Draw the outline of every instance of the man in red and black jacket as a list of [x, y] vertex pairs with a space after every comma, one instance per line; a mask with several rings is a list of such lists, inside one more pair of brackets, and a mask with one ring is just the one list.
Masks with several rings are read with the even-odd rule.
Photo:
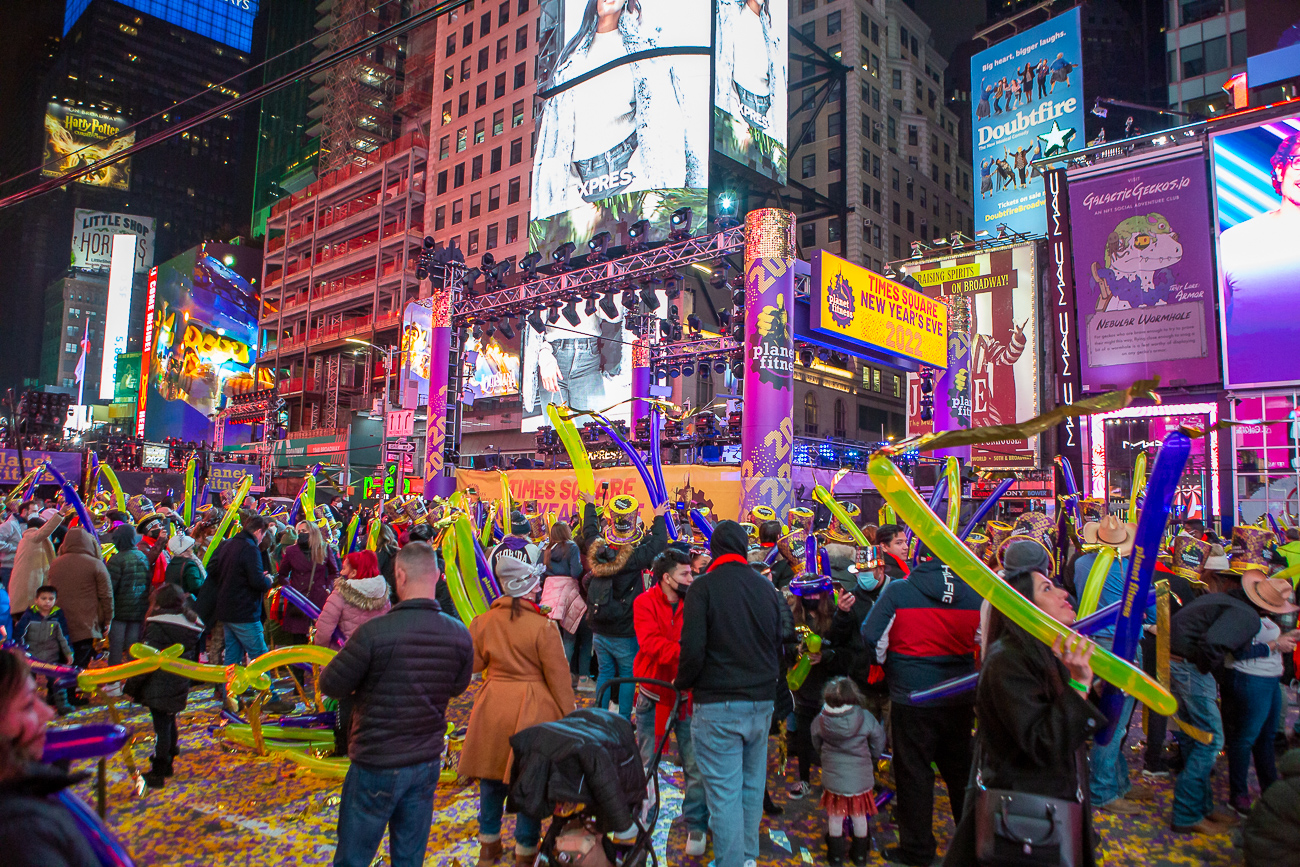
[[898, 524], [885, 524], [877, 528], [876, 541], [880, 551], [880, 561], [884, 569], [882, 583], [908, 577], [910, 569], [907, 559], [908, 542], [905, 528]]
[[895, 816], [899, 829], [899, 846], [884, 851], [885, 859], [911, 865], [928, 865], [935, 859], [936, 843], [932, 830], [934, 778], [932, 762], [945, 780], [954, 815], [960, 815], [972, 758], [973, 691], [921, 705], [912, 703], [911, 693], [975, 671], [981, 598], [964, 581], [920, 545], [917, 566], [905, 580], [893, 580], [882, 593], [860, 629], [867, 653], [883, 666], [890, 693], [893, 740], [893, 764], [897, 793]]

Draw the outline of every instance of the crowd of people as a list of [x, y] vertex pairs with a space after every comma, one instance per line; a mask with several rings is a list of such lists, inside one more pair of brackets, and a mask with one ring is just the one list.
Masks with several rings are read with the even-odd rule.
[[[37, 821], [48, 844], [33, 865], [90, 864], [44, 796], [79, 779], [39, 763], [45, 723], [92, 701], [78, 689], [49, 682], [42, 703], [24, 659], [89, 668], [101, 652], [110, 666], [127, 660], [132, 643], [182, 648], [184, 658], [228, 665], [251, 662], [273, 647], [311, 642], [340, 650], [313, 685], [335, 702], [335, 754], [350, 758], [339, 810], [336, 866], [370, 865], [386, 831], [395, 867], [423, 864], [442, 765], [449, 703], [478, 679], [456, 773], [478, 788], [479, 867], [507, 858], [502, 816], [516, 811], [512, 853], [517, 867], [536, 862], [546, 820], [509, 795], [519, 776], [517, 734], [573, 717], [585, 704], [614, 709], [649, 768], [661, 743], [671, 739], [683, 776], [684, 855], [712, 854], [716, 867], [750, 867], [758, 858], [762, 815], [779, 813], [771, 757], [783, 745], [794, 767], [785, 802], [821, 795], [826, 863], [864, 865], [872, 847], [872, 821], [892, 793], [897, 843], [881, 852], [890, 862], [928, 866], [944, 844], [944, 865], [995, 864], [1034, 848], [1039, 863], [1099, 864], [1093, 810], [1129, 816], [1154, 796], [1147, 780], [1177, 774], [1168, 826], [1179, 834], [1224, 835], [1241, 823], [1248, 865], [1276, 864], [1300, 842], [1300, 752], [1276, 758], [1300, 732], [1284, 728], [1298, 610], [1287, 564], [1300, 562], [1300, 534], [1239, 525], [1223, 540], [1197, 521], [1171, 523], [1155, 577], [1168, 592], [1168, 626], [1151, 606], [1134, 664], [1165, 680], [1179, 702], [1176, 718], [1147, 713], [1142, 768], [1133, 767], [1132, 696], [1108, 719], [1091, 663], [1096, 643], [1109, 648], [1114, 628], [1045, 644], [987, 602], [904, 526], [796, 509], [782, 519], [764, 507], [703, 532], [677, 519], [682, 538], [671, 542], [667, 504], [644, 523], [640, 503], [625, 494], [602, 504], [586, 493], [572, 522], [550, 521], [532, 503], [516, 504], [484, 558], [500, 593], [476, 618], [458, 610], [444, 573], [438, 526], [394, 508], [360, 551], [342, 537], [343, 504], [288, 523], [286, 514], [241, 510], [237, 532], [202, 559], [213, 540], [179, 521], [169, 500], [107, 515], [99, 527], [71, 526], [71, 509], [13, 499], [0, 529], [0, 581], [7, 592], [0, 629], [22, 652], [0, 654], [0, 846], [21, 832], [15, 822]], [[982, 525], [966, 544], [1041, 614], [1068, 628], [1079, 610], [1120, 602], [1133, 556], [1136, 525], [1087, 501], [1079, 527], [1036, 511]], [[161, 669], [105, 689], [148, 708], [157, 740], [145, 784], [162, 788], [177, 771], [178, 720], [194, 684]], [[1057, 812], [1051, 835], [1015, 820], [1006, 792]], [[946, 842], [934, 834], [937, 774], [958, 827]], [[311, 686], [297, 681], [261, 706], [267, 712], [292, 713]], [[639, 819], [627, 815], [605, 830], [617, 845], [637, 839]], [[1226, 751], [1229, 797], [1217, 803], [1211, 781], [1220, 750]], [[315, 618], [283, 600], [289, 586], [320, 611]], [[216, 685], [216, 697], [235, 711], [252, 699]], [[946, 686], [978, 673], [973, 690]], [[1105, 570], [1095, 564], [1107, 548], [1115, 558]], [[1248, 784], [1253, 763], [1259, 795]]]

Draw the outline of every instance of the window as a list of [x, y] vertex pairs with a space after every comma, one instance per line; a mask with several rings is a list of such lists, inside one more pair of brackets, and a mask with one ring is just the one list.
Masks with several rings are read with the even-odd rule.
[[[931, 179], [936, 182], [938, 181], [939, 177], [939, 170], [937, 164], [933, 163], [931, 165]], [[936, 205], [937, 208], [937, 202]]]
[[838, 135], [840, 130], [842, 118], [842, 114], [838, 112], [830, 112], [827, 117], [827, 133], [828, 137], [834, 137]]
[[1231, 34], [1231, 62], [1235, 65], [1240, 65], [1246, 62], [1247, 53], [1246, 30], [1241, 30]]
[[834, 435], [842, 437], [847, 436], [846, 427], [846, 413], [844, 401], [839, 398], [835, 399], [833, 413]]
[[951, 178], [951, 173], [944, 173], [944, 186], [946, 191], [950, 192], [952, 191]]
[[892, 222], [896, 224], [901, 223], [901, 207], [899, 202], [896, 201], [892, 203], [893, 212], [892, 216], [893, 216]]
[[445, 54], [449, 56], [455, 53], [456, 47], [456, 36], [454, 32], [446, 37], [446, 47]]
[[879, 45], [880, 41], [879, 26], [875, 23], [871, 23], [871, 39], [874, 44]]
[[873, 210], [878, 213], [882, 213], [881, 191], [877, 189], [872, 189], [872, 202]]
[[444, 159], [448, 158], [450, 151], [450, 136], [442, 136], [440, 140], [440, 145], [439, 158]]
[[909, 177], [907, 180], [905, 189], [908, 200], [916, 200], [914, 195], [915, 189], [913, 180]]
[[816, 154], [807, 154], [802, 157], [802, 173], [801, 177], [804, 179], [813, 178], [816, 174]]
[[488, 48], [486, 45], [478, 50], [478, 72], [487, 72], [487, 69], [491, 62], [491, 59], [488, 55]]
[[805, 143], [811, 143], [817, 141], [815, 121], [805, 121], [802, 126], [802, 138]]
[[462, 45], [468, 47], [474, 37], [474, 28], [472, 22], [464, 25], [462, 36]]
[[816, 0], [801, 0], [800, 11], [801, 13], [805, 13], [813, 11], [816, 5]]
[[482, 205], [482, 192], [477, 193], [473, 193], [470, 198], [469, 214], [469, 218], [473, 219], [480, 216]]
[[467, 254], [476, 254], [479, 250], [479, 230], [475, 229], [468, 232]]
[[1180, 24], [1184, 26], [1220, 14], [1225, 10], [1222, 0], [1179, 0], [1180, 14]]
[[914, 146], [918, 145], [918, 127], [915, 125], [908, 125], [907, 130], [907, 144], [910, 146]]
[[489, 173], [492, 174], [500, 171], [502, 167], [502, 147], [497, 147], [491, 150], [490, 156]]
[[818, 403], [816, 394], [812, 390], [805, 393], [804, 404], [804, 416], [805, 434], [817, 434], [818, 418]]
[[462, 60], [460, 68], [460, 81], [464, 82], [469, 80], [472, 74], [471, 64], [473, 59], [467, 56]]
[[501, 3], [498, 9], [498, 26], [504, 26], [510, 21], [510, 10], [508, 0], [505, 2]]
[[498, 63], [503, 62], [507, 59], [509, 48], [509, 38], [504, 36], [497, 40], [495, 59]]
[[841, 31], [841, 13], [837, 10], [827, 15], [826, 20], [826, 33], [828, 37]]
[[448, 102], [443, 103], [441, 117], [442, 118], [441, 123], [444, 125], [450, 123], [452, 118], [452, 104], [449, 100]]
[[842, 160], [842, 152], [840, 147], [829, 148], [828, 155], [828, 171], [839, 171], [843, 169]]
[[504, 129], [504, 109], [493, 112], [492, 121], [492, 135], [495, 136], [502, 134]]
[[518, 0], [517, 9], [517, 14], [522, 15], [528, 11], [530, 7], [530, 0]]
[[464, 116], [469, 113], [470, 107], [469, 103], [470, 97], [468, 92], [463, 92], [458, 99], [458, 111], [457, 116], [460, 117]]
[[525, 85], [526, 81], [526, 64], [520, 63], [514, 68], [514, 79], [513, 88], [517, 89]]
[[903, 86], [902, 79], [902, 73], [900, 69], [891, 70], [891, 78], [892, 88], [895, 90], [901, 90]]
[[950, 145], [946, 141], [943, 145], [943, 156], [945, 164], [951, 164], [951, 158]]
[[480, 119], [475, 122], [474, 131], [474, 138], [473, 140], [475, 144], [481, 144], [485, 139], [485, 132], [486, 122], [484, 119]]
[[487, 104], [488, 99], [487, 94], [487, 83], [483, 82], [478, 85], [475, 92], [475, 108], [480, 108]]
[[513, 104], [512, 109], [512, 128], [522, 125], [524, 118], [524, 101], [518, 101]]
[[1201, 75], [1206, 72], [1203, 44], [1182, 47], [1181, 51], [1182, 67], [1182, 77], [1187, 78]]
[[841, 237], [841, 225], [839, 219], [833, 217], [828, 220], [828, 230], [827, 237], [828, 243], [834, 243], [840, 241]]
[[500, 185], [494, 185], [489, 188], [488, 197], [488, 212], [499, 210], [500, 206], [500, 194], [501, 190]]
[[514, 244], [518, 239], [518, 233], [519, 219], [516, 215], [506, 219], [505, 244]]
[[471, 162], [471, 180], [479, 180], [483, 174], [483, 159], [482, 155], [474, 156]]
[[895, 191], [900, 191], [900, 178], [899, 171], [896, 167], [891, 170], [891, 188]]
[[914, 212], [910, 209], [906, 211], [907, 219], [907, 229], [909, 233], [915, 233], [915, 229]]
[[445, 227], [446, 217], [446, 206], [440, 206], [435, 209], [435, 214], [434, 227], [435, 231], [440, 231]]
[[913, 55], [919, 55], [919, 46], [917, 38], [914, 35], [910, 37], [910, 50]]
[[491, 16], [490, 12], [486, 12], [480, 17], [479, 28], [479, 36], [481, 37], [485, 36], [490, 32], [491, 26]]
[[902, 398], [902, 377], [894, 373], [892, 376], [892, 393], [895, 398]]
[[[873, 109], [878, 110], [880, 109], [880, 90], [873, 86], [872, 91], [872, 105]], [[874, 54], [873, 59], [874, 61]]]
[[872, 368], [872, 390], [878, 392], [881, 390], [881, 379], [880, 370], [876, 368]]
[[1222, 36], [1203, 42], [1206, 72], [1215, 72], [1228, 66], [1228, 48], [1227, 37]]
[[457, 131], [456, 138], [456, 152], [463, 152], [467, 148], [468, 131], [468, 127], [462, 127]]
[[800, 223], [800, 232], [801, 236], [800, 240], [801, 246], [807, 250], [814, 248], [816, 245], [816, 223]]
[[495, 249], [498, 245], [498, 223], [492, 223], [487, 227], [486, 234], [486, 240], [485, 249], [490, 250]]
[[931, 89], [927, 91], [928, 104], [931, 109], [936, 109], [936, 94], [934, 90]]
[[444, 170], [438, 173], [436, 190], [438, 195], [446, 194], [448, 181], [448, 172]]
[[444, 75], [443, 88], [444, 92], [451, 89], [454, 85], [455, 81], [455, 66], [446, 68]]
[[65, 343], [65, 352], [70, 354], [77, 353], [78, 349], [78, 344], [74, 343]]
[[865, 12], [860, 12], [860, 34], [865, 38], [869, 38], [871, 21]]
[[508, 182], [507, 191], [507, 204], [515, 204], [520, 201], [521, 185], [521, 177], [515, 177]]
[[463, 162], [455, 166], [453, 173], [453, 188], [459, 188], [463, 186], [465, 182], [465, 163]]
[[463, 220], [463, 199], [458, 199], [453, 202], [452, 207], [452, 214], [451, 221], [452, 225], [460, 224]]
[[905, 27], [900, 27], [900, 51], [906, 52], [908, 47], [909, 35], [909, 30]]
[[918, 77], [914, 82], [915, 91], [915, 95], [918, 101], [922, 98], [923, 94], [923, 89], [921, 81]]
[[522, 139], [517, 139], [511, 142], [510, 146], [509, 165], [515, 165], [522, 161]]
[[528, 45], [528, 27], [524, 26], [517, 30], [515, 40], [515, 48], [516, 52], [525, 50]]
[[891, 141], [897, 138], [897, 127], [896, 120], [892, 115], [887, 118], [888, 131], [888, 137]]

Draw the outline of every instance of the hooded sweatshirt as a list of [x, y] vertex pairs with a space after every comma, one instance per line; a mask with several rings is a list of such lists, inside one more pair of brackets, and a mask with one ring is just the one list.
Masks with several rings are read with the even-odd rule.
[[377, 575], [368, 578], [336, 581], [333, 589], [326, 601], [316, 622], [314, 644], [325, 647], [336, 647], [334, 637], [337, 630], [344, 642], [364, 623], [387, 612], [391, 607], [387, 582], [383, 575]]
[[[874, 652], [875, 660], [883, 665], [892, 701], [911, 706], [910, 694], [950, 679], [971, 674], [975, 671], [976, 637], [979, 627], [981, 599], [962, 579], [936, 558], [927, 558], [911, 571], [907, 579], [892, 581], [880, 596], [861, 628], [861, 636], [869, 654]], [[927, 704], [969, 704], [974, 702], [974, 694], [966, 693]]]
[[838, 708], [824, 707], [811, 725], [811, 736], [814, 747], [821, 755], [822, 785], [829, 793], [850, 797], [871, 791], [874, 786], [873, 764], [879, 759], [885, 744], [885, 733], [883, 727], [870, 712], [857, 705], [844, 705]]
[[48, 572], [46, 582], [57, 589], [59, 603], [67, 619], [69, 641], [74, 643], [102, 637], [108, 631], [114, 616], [114, 597], [108, 570], [102, 558], [99, 541], [81, 526], [68, 529], [58, 554]]

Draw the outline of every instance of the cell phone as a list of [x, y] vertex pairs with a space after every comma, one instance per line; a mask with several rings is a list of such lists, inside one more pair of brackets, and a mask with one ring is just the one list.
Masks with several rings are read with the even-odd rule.
[[601, 484], [602, 489], [608, 489], [610, 483], [607, 481], [602, 481]]
[[856, 552], [856, 566], [859, 571], [866, 570], [874, 570], [879, 564], [879, 546], [859, 547]]

